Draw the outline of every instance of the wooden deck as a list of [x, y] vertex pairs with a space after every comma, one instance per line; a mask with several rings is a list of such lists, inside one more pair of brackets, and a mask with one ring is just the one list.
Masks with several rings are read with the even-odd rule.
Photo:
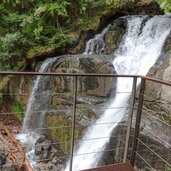
[[104, 166], [96, 168], [95, 168], [84, 170], [81, 171], [135, 171], [135, 169], [128, 163], [119, 163], [121, 164], [116, 164]]

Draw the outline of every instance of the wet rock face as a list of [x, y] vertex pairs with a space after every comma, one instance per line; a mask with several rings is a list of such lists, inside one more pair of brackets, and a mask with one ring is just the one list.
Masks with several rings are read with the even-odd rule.
[[[71, 122], [73, 114], [74, 94], [74, 81], [73, 77], [67, 77], [62, 76], [58, 77], [53, 77], [51, 84], [52, 95], [49, 98], [49, 108], [54, 110], [52, 112], [48, 113], [45, 118], [44, 127], [56, 127], [53, 129], [46, 131], [46, 135], [53, 140], [63, 141], [70, 141], [71, 135], [70, 128], [71, 130]], [[107, 97], [111, 97], [114, 90], [113, 86], [115, 83], [115, 78], [93, 77], [83, 76], [85, 77], [78, 77], [77, 82], [77, 100], [76, 121], [78, 125], [76, 132], [76, 137], [79, 138], [85, 126], [98, 117], [97, 111], [98, 109], [96, 105], [105, 101]], [[85, 74], [83, 73], [104, 74], [114, 74], [115, 72], [113, 67], [110, 61], [113, 59], [109, 56], [103, 55], [91, 55], [93, 56], [85, 55], [79, 55], [71, 56], [73, 55], [62, 56], [63, 60], [52, 67], [54, 72], [63, 73], [78, 73]], [[61, 144], [61, 148], [66, 154], [69, 152], [70, 144]], [[59, 128], [64, 126], [67, 128]]]
[[[63, 60], [60, 65], [57, 66], [54, 70], [59, 73], [78, 73], [85, 74], [83, 73], [102, 74], [115, 74], [115, 72], [113, 66], [110, 62], [113, 59], [109, 56], [101, 55], [102, 56], [96, 55], [76, 55], [74, 56], [64, 56], [66, 60]], [[88, 95], [100, 97], [106, 97], [110, 94], [109, 93], [113, 88], [113, 84], [115, 79], [111, 78], [93, 77], [84, 76], [86, 77], [78, 77], [78, 91], [84, 93]], [[73, 78], [69, 77], [60, 77], [53, 81], [59, 86], [57, 88], [59, 92], [73, 91]]]
[[[82, 77], [78, 77], [77, 82], [77, 109], [78, 107], [77, 114], [77, 121], [80, 122], [93, 119], [95, 115], [95, 104], [103, 102], [106, 98], [112, 96], [112, 92], [114, 91], [115, 87], [114, 87], [116, 80], [115, 78], [107, 77], [84, 76]], [[74, 56], [62, 56], [63, 60], [59, 63], [53, 66], [53, 71], [60, 73], [79, 73], [83, 74], [87, 73], [98, 74], [114, 74], [115, 72], [113, 66], [110, 62], [111, 58], [110, 56], [102, 55], [91, 55], [93, 56], [85, 55], [76, 55]], [[73, 108], [74, 92], [74, 86], [75, 82], [73, 77], [65, 76], [61, 76], [59, 77], [54, 77], [51, 81], [50, 89], [51, 89], [53, 93], [49, 98], [49, 108], [57, 110], [57, 109], [61, 109], [65, 111], [59, 113], [65, 113], [64, 115], [70, 119]]]
[[110, 54], [114, 52], [118, 47], [118, 46], [120, 43], [126, 31], [126, 27], [127, 23], [126, 18], [122, 17], [124, 18], [121, 18], [117, 19], [112, 22], [110, 27], [109, 28], [109, 29], [105, 35], [104, 37], [105, 45], [105, 52], [103, 53], [107, 54]]
[[[152, 82], [147, 80], [146, 91], [145, 93], [149, 95], [145, 97], [145, 103], [146, 107], [154, 111], [160, 118], [164, 118], [164, 121], [171, 123], [171, 87], [161, 84]], [[161, 80], [163, 80], [167, 82], [171, 82], [171, 38], [171, 34], [170, 34], [167, 39], [163, 48], [163, 52], [159, 59], [154, 67], [152, 67], [148, 73], [148, 76]]]

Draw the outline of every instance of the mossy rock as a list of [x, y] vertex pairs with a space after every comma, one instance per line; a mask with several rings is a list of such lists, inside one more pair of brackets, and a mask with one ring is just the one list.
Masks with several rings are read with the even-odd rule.
[[[45, 133], [48, 137], [50, 139], [56, 143], [57, 142], [60, 146], [61, 150], [65, 153], [68, 154], [70, 150], [71, 140], [72, 133], [71, 135], [72, 128], [72, 124], [71, 120], [67, 119], [63, 114], [50, 114], [46, 116], [45, 121], [45, 126], [48, 128], [46, 132]], [[82, 131], [82, 127], [80, 126], [79, 128], [78, 124], [76, 124], [77, 126], [75, 130], [75, 139], [78, 139], [80, 136]]]
[[77, 117], [78, 121], [81, 121], [82, 118], [87, 118], [87, 120], [92, 121], [90, 120], [95, 120], [96, 117], [97, 119], [96, 113], [91, 109], [90, 108], [91, 105], [89, 105], [85, 103], [80, 103], [82, 104], [77, 104], [77, 109], [78, 109], [77, 113]]
[[64, 152], [68, 152], [70, 147], [69, 148], [69, 144], [66, 142], [70, 141], [71, 137], [71, 135], [69, 127], [71, 126], [71, 122], [64, 117], [65, 116], [59, 115], [49, 114], [45, 119], [45, 126], [48, 127], [48, 131], [47, 129], [46, 133], [48, 137], [48, 138], [55, 142], [59, 142], [61, 148]]
[[14, 100], [12, 104], [12, 113], [13, 111], [15, 115], [14, 115], [17, 120], [18, 120], [21, 124], [24, 118], [24, 114], [23, 116], [24, 112], [23, 114], [24, 106], [21, 102], [19, 102]]
[[114, 52], [118, 47], [120, 43], [122, 38], [126, 31], [126, 28], [127, 22], [125, 18], [120, 18], [118, 19], [113, 21], [113, 22], [109, 28], [109, 29], [104, 37], [105, 45], [105, 52], [106, 54], [110, 54]]
[[0, 91], [4, 91], [2, 90], [7, 87], [8, 82], [11, 80], [11, 76], [7, 76], [5, 77], [0, 79]]

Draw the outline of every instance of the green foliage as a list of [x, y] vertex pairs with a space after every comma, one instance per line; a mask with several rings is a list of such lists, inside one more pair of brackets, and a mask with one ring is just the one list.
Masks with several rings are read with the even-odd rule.
[[62, 16], [66, 16], [64, 17], [68, 16], [68, 14], [66, 8], [69, 4], [67, 1], [64, 1], [60, 3], [60, 4], [56, 2], [54, 3], [44, 3], [40, 4], [38, 8], [35, 11], [34, 15], [37, 16], [42, 16], [43, 14], [44, 18], [47, 14], [48, 15], [52, 17], [56, 16], [54, 15]]
[[23, 112], [22, 114], [23, 111], [21, 103], [20, 103], [16, 101], [14, 101], [12, 105], [12, 112], [16, 113], [15, 114], [15, 116], [17, 119], [17, 121], [18, 119], [21, 123], [23, 119]]
[[171, 167], [170, 167], [165, 170], [167, 171], [171, 171]]
[[[21, 51], [17, 50], [18, 51], [15, 51], [15, 47], [18, 46], [18, 47], [23, 45], [25, 41], [25, 40], [22, 36], [20, 32], [16, 32], [12, 34], [11, 33], [7, 33], [4, 37], [0, 37], [0, 42], [1, 48], [0, 56], [2, 60], [10, 59], [13, 56], [17, 56], [21, 55]], [[1, 55], [2, 52], [3, 55]]]
[[[78, 32], [83, 29], [87, 29], [91, 28], [96, 29], [99, 23], [99, 17], [106, 14], [110, 11], [121, 8], [126, 5], [129, 5], [136, 0], [3, 0], [0, 4], [0, 47], [0, 66], [1, 70], [18, 70], [17, 61], [20, 61], [22, 58], [31, 57], [38, 55], [44, 54], [45, 50], [53, 52], [65, 47], [71, 42], [72, 33], [76, 31]], [[165, 11], [171, 11], [171, 0], [156, 0]]]
[[31, 1], [17, 0], [4, 0], [0, 5], [0, 11], [1, 9], [0, 18], [1, 21], [0, 26], [1, 31], [0, 34], [0, 66], [1, 70], [17, 70], [17, 61], [21, 60], [22, 57], [27, 57], [29, 52], [35, 49], [47, 49], [47, 47], [59, 48], [64, 47], [70, 42], [70, 38], [61, 23], [62, 20], [67, 20], [68, 14], [67, 8], [69, 4], [68, 0], [55, 2], [47, 1], [43, 1], [35, 0]]
[[161, 8], [164, 9], [165, 12], [171, 12], [171, 1], [169, 0], [156, 0], [160, 5]]
[[135, 0], [106, 0], [106, 4], [108, 5], [112, 5], [116, 8], [119, 8], [128, 4], [132, 2], [135, 2]]
[[[4, 35], [6, 36], [0, 36], [0, 61], [3, 63], [2, 68], [7, 70], [14, 69], [14, 71], [17, 66], [16, 65], [16, 61], [13, 60], [17, 60], [17, 58], [21, 56], [24, 52], [24, 47], [27, 46], [27, 42], [23, 35], [19, 32], [14, 32], [16, 33], [8, 33]], [[14, 58], [15, 56], [15, 59]]]

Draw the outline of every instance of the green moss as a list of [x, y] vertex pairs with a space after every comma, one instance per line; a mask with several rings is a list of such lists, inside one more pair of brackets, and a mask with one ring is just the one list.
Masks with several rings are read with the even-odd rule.
[[[62, 113], [64, 114], [52, 114], [47, 116], [45, 120], [45, 126], [49, 128], [46, 133], [49, 139], [50, 139], [55, 142], [59, 142], [61, 150], [66, 154], [69, 154], [71, 145], [72, 127], [72, 123], [70, 119], [63, 116], [66, 114]], [[75, 133], [75, 140], [79, 139], [82, 134], [84, 128], [77, 123], [76, 122]]]
[[79, 104], [77, 104], [77, 107], [82, 114], [83, 112], [83, 115], [91, 120], [92, 118], [96, 118], [96, 113], [90, 109], [88, 109], [87, 105], [83, 103]]
[[11, 77], [10, 76], [6, 76], [8, 77], [1, 78], [0, 83], [0, 90], [1, 90], [5, 87], [7, 86], [8, 82], [9, 82]]
[[165, 170], [167, 171], [171, 171], [171, 167], [170, 167]]
[[33, 49], [31, 49], [28, 51], [27, 58], [31, 59], [35, 57], [36, 56], [40, 56], [44, 54], [48, 54], [49, 52], [49, 54], [55, 51], [56, 47], [55, 45], [50, 47], [49, 46], [41, 47], [36, 47]]
[[171, 51], [171, 43], [169, 42], [166, 46], [166, 50], [169, 51]]
[[63, 151], [63, 152], [68, 153], [70, 148], [70, 143], [67, 143], [70, 141], [71, 137], [71, 121], [65, 118], [64, 116], [60, 115], [48, 115], [46, 118], [46, 126], [51, 128], [48, 129], [48, 134], [49, 138], [56, 142], [56, 141], [60, 142], [60, 146]]
[[169, 113], [163, 116], [163, 117], [165, 121], [166, 122], [171, 125], [171, 113]]
[[21, 106], [23, 106], [20, 102], [16, 101], [15, 100], [12, 104], [12, 112], [15, 113], [15, 116], [18, 121], [22, 122], [23, 120], [23, 116], [24, 118], [23, 113], [23, 107]]

